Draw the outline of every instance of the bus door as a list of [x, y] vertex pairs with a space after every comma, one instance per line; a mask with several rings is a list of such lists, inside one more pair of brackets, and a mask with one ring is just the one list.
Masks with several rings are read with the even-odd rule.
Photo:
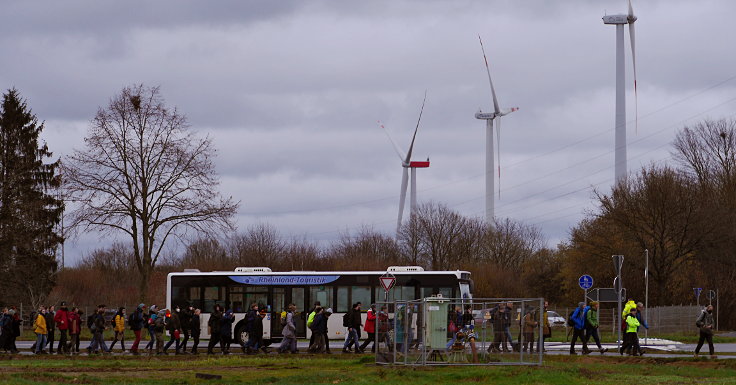
[[307, 316], [306, 311], [308, 311], [306, 301], [307, 301], [306, 294], [306, 287], [290, 287], [291, 293], [290, 302], [296, 304], [296, 310], [294, 316], [294, 321], [296, 328], [296, 334], [297, 338], [306, 338], [306, 322]]
[[282, 287], [274, 287], [272, 294], [272, 302], [269, 304], [270, 308], [270, 320], [264, 321], [269, 323], [264, 326], [264, 332], [270, 329], [270, 338], [277, 338], [282, 337], [282, 330], [283, 328], [280, 324], [281, 312], [286, 309], [287, 304], [286, 299], [286, 293], [287, 289]]

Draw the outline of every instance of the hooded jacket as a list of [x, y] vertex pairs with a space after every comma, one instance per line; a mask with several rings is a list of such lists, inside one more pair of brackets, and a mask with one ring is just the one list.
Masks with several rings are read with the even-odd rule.
[[65, 307], [61, 307], [56, 313], [54, 317], [54, 319], [56, 326], [59, 330], [68, 330], [69, 324], [68, 316], [68, 312], [66, 308]]

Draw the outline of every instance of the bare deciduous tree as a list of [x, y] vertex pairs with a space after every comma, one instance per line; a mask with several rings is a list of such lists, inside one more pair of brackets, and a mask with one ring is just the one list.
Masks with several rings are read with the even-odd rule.
[[70, 199], [77, 206], [72, 215], [72, 225], [78, 229], [92, 229], [107, 232], [123, 232], [131, 238], [136, 265], [140, 273], [139, 296], [144, 299], [150, 276], [168, 240], [191, 230], [204, 234], [233, 229], [231, 218], [239, 206], [230, 199], [223, 199], [217, 190], [219, 183], [212, 160], [215, 152], [208, 138], [198, 139], [189, 129], [185, 116], [166, 106], [158, 88], [137, 85], [124, 88], [121, 93], [112, 98], [107, 107], [99, 109], [91, 124], [85, 143], [85, 149], [75, 151], [64, 164], [65, 182]]
[[631, 240], [640, 247], [639, 260], [640, 265], [644, 249], [648, 249], [650, 258], [650, 274], [654, 283], [655, 301], [664, 301], [667, 290], [674, 290], [678, 282], [676, 274], [684, 271], [702, 245], [703, 235], [709, 232], [710, 226], [707, 219], [702, 216], [702, 202], [697, 195], [697, 188], [692, 181], [680, 172], [667, 168], [650, 167], [642, 170], [639, 174], [626, 182], [617, 184], [610, 195], [597, 194], [601, 207], [600, 215], [612, 221], [618, 226], [624, 237]]

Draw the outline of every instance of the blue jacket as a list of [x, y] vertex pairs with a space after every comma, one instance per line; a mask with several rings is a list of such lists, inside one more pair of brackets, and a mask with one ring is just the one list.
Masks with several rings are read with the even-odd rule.
[[574, 312], [572, 316], [573, 321], [575, 330], [576, 329], [581, 330], [585, 328], [585, 316], [589, 307], [582, 308], [578, 307]]
[[643, 316], [641, 312], [637, 312], [636, 317], [639, 322], [641, 326], [644, 326], [644, 328], [649, 329], [648, 325], [646, 322], [643, 318]]

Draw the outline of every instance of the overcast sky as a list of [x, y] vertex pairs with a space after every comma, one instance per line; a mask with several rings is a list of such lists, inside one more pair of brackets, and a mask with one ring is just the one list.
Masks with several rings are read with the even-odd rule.
[[[273, 223], [285, 238], [304, 238], [325, 244], [347, 232], [355, 232], [366, 226], [393, 235], [398, 207], [402, 165], [377, 120], [383, 121], [403, 148], [408, 146], [425, 90], [428, 99], [414, 150], [414, 160], [431, 159], [431, 168], [418, 170], [418, 201], [439, 201], [467, 216], [484, 215], [484, 123], [473, 117], [478, 108], [489, 110], [492, 103], [477, 35], [482, 35], [501, 107], [520, 107], [519, 111], [504, 117], [501, 138], [501, 196], [495, 214], [538, 226], [553, 246], [568, 237], [571, 228], [593, 207], [592, 188], [608, 191], [613, 181], [615, 53], [615, 27], [602, 24], [602, 15], [627, 12], [623, 0], [573, 1], [399, 1], [89, 1], [4, 1], [0, 7], [0, 88], [17, 87], [46, 128], [43, 136], [56, 156], [64, 156], [81, 147], [92, 116], [124, 87], [136, 83], [159, 85], [166, 101], [187, 115], [194, 131], [214, 139], [222, 193], [242, 202], [236, 221], [241, 231], [256, 223]], [[670, 164], [670, 143], [679, 128], [706, 118], [732, 117], [736, 111], [736, 34], [732, 28], [736, 1], [635, 1], [638, 90], [638, 131], [635, 127], [631, 58], [626, 34], [627, 73], [628, 157], [630, 173], [651, 163]], [[67, 263], [111, 241], [94, 235], [84, 235], [67, 243]]]

